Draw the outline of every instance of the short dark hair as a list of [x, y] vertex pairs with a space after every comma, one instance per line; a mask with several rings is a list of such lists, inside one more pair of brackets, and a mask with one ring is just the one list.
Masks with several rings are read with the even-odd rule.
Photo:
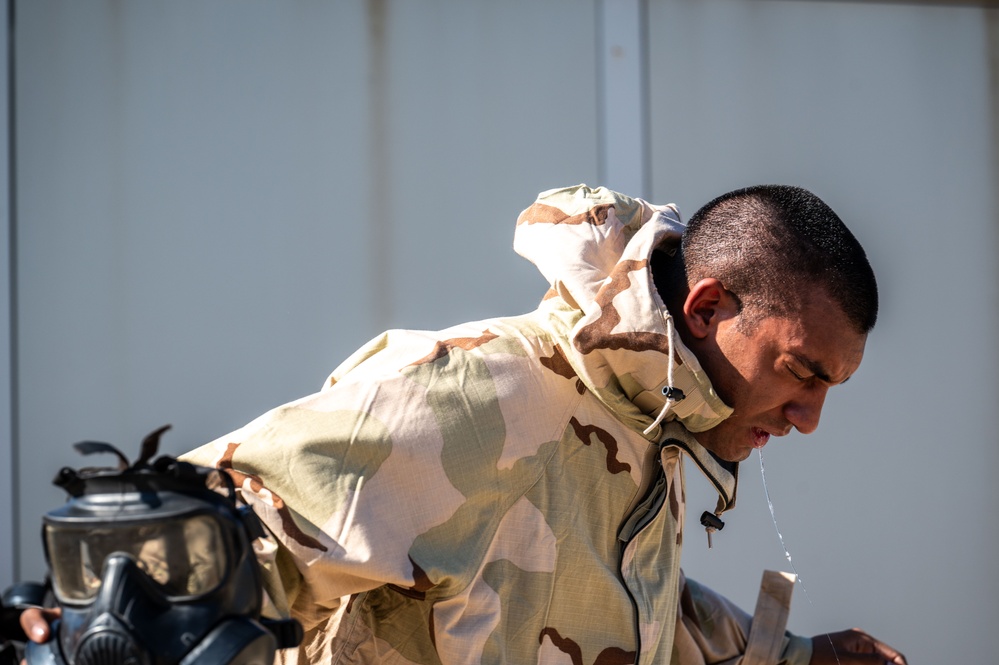
[[809, 289], [820, 287], [837, 303], [858, 332], [866, 335], [874, 326], [877, 318], [878, 298], [876, 279], [862, 246], [831, 208], [815, 195], [802, 188], [783, 185], [760, 185], [729, 192], [709, 202], [691, 217], [682, 238], [681, 252], [688, 285], [707, 277], [716, 277], [739, 299], [743, 310], [751, 321], [767, 316], [787, 314], [799, 305]]

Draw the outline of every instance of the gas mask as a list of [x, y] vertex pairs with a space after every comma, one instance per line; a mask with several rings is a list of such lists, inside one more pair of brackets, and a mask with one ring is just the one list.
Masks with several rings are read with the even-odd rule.
[[277, 649], [298, 646], [302, 630], [297, 622], [261, 620], [262, 585], [251, 542], [264, 532], [251, 508], [237, 506], [234, 485], [227, 473], [186, 463], [164, 456], [150, 463], [165, 427], [146, 437], [140, 457], [133, 465], [112, 445], [88, 441], [75, 445], [82, 454], [113, 453], [120, 459], [117, 468], [62, 469], [53, 482], [70, 494], [67, 504], [43, 516], [43, 538], [53, 592], [63, 615], [53, 626], [53, 638], [44, 644], [28, 643], [26, 654], [29, 665], [270, 665]]

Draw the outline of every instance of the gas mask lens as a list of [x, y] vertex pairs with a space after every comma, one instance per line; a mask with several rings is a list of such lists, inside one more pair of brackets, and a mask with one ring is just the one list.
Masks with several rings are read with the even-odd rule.
[[175, 598], [199, 596], [213, 590], [222, 582], [227, 566], [225, 545], [220, 526], [210, 515], [160, 520], [154, 523], [87, 526], [48, 524], [44, 528], [55, 594], [61, 602], [71, 604], [86, 604], [95, 598], [100, 587], [104, 562], [112, 554], [125, 554], [133, 559], [141, 570], [160, 586], [165, 596]]

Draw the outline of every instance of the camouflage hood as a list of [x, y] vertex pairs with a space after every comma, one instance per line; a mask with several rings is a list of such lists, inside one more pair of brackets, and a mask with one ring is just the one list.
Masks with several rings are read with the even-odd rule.
[[[684, 398], [671, 404], [667, 421], [678, 419], [690, 433], [713, 428], [730, 415], [733, 410], [721, 401], [693, 354], [682, 343], [672, 324], [671, 316], [654, 286], [649, 259], [655, 247], [672, 252], [678, 246], [684, 226], [674, 205], [657, 206], [601, 188], [593, 189], [581, 185], [544, 192], [519, 216], [514, 245], [517, 252], [534, 263], [551, 284], [544, 306], [563, 355], [586, 387], [631, 428], [644, 433], [666, 405], [663, 393], [671, 373], [673, 386], [682, 391]], [[658, 425], [646, 433], [649, 439], [658, 440], [663, 433]]]

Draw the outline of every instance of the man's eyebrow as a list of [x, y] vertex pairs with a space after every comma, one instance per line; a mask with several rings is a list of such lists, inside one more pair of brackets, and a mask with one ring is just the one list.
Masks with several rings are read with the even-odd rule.
[[845, 379], [837, 384], [829, 375], [828, 371], [824, 367], [821, 362], [812, 360], [799, 354], [791, 354], [817, 378], [826, 383], [833, 385], [841, 385], [849, 380], [849, 376]]

